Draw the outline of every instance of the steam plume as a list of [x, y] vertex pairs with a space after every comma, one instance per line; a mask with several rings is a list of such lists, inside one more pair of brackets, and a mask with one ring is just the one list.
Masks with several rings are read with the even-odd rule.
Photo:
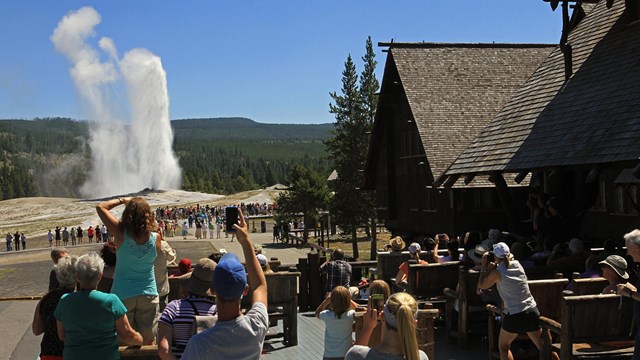
[[[138, 191], [147, 187], [155, 189], [179, 189], [181, 182], [181, 171], [172, 149], [173, 135], [169, 118], [169, 103], [165, 73], [160, 58], [146, 49], [135, 49], [128, 51], [120, 60], [114, 40], [106, 37], [99, 39], [97, 47], [88, 42], [96, 36], [94, 28], [101, 22], [100, 14], [91, 7], [84, 7], [63, 16], [51, 37], [56, 50], [68, 58], [72, 65], [70, 73], [77, 91], [84, 101], [90, 119], [95, 120], [91, 123], [89, 144], [92, 151], [92, 167], [88, 180], [81, 189], [84, 196], [99, 197]], [[127, 100], [121, 99], [116, 89], [123, 86], [129, 96]]]

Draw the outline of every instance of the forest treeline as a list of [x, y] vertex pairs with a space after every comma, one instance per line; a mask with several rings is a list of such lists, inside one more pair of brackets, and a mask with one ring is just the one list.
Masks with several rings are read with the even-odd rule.
[[[324, 143], [333, 128], [333, 124], [304, 125], [296, 124], [262, 124], [246, 118], [215, 118], [211, 119], [188, 119], [171, 121], [174, 132], [174, 149], [183, 171], [183, 190], [226, 194], [269, 186], [278, 183], [286, 183], [289, 170], [297, 163], [327, 176], [331, 171]], [[30, 120], [0, 120], [0, 198], [5, 199], [32, 196], [82, 197], [78, 189], [84, 183], [91, 168], [91, 151], [89, 145], [89, 122], [62, 118], [45, 118]]]

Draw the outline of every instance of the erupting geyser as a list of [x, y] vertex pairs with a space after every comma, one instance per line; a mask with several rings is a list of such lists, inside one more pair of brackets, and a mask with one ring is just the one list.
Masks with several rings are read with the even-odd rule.
[[[89, 143], [92, 159], [88, 180], [81, 189], [84, 196], [99, 197], [138, 191], [145, 188], [162, 189], [178, 189], [181, 184], [181, 170], [172, 148], [173, 135], [169, 118], [169, 103], [165, 73], [160, 58], [146, 49], [134, 49], [127, 52], [120, 59], [113, 40], [105, 37], [100, 39], [97, 47], [88, 42], [95, 36], [94, 28], [101, 22], [100, 14], [92, 7], [84, 7], [76, 11], [71, 12], [61, 19], [51, 38], [57, 51], [66, 56], [72, 64], [70, 73], [79, 94], [86, 102], [88, 115], [91, 120]], [[128, 99], [120, 99], [118, 89], [127, 92]]]

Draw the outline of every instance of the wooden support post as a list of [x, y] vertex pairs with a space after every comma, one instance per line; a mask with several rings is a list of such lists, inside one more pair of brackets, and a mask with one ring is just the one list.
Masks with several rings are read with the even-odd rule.
[[298, 284], [299, 292], [298, 302], [299, 306], [300, 312], [308, 311], [309, 307], [308, 305], [309, 289], [308, 278], [309, 280], [308, 271], [309, 273], [307, 258], [299, 258], [297, 267], [301, 275], [299, 279], [299, 286]]
[[504, 211], [507, 218], [508, 227], [510, 232], [519, 233], [520, 221], [515, 204], [512, 198], [507, 184], [502, 174], [503, 173], [495, 172], [492, 175], [497, 192], [499, 198], [503, 206]]
[[310, 310], [314, 310], [322, 301], [324, 297], [321, 278], [319, 268], [320, 264], [320, 257], [318, 252], [313, 251], [308, 253], [308, 273], [309, 295], [308, 304]]

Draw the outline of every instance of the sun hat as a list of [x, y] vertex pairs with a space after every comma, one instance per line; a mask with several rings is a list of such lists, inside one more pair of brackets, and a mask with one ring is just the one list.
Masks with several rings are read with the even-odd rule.
[[398, 236], [391, 238], [389, 245], [390, 243], [391, 248], [392, 248], [397, 251], [402, 251], [405, 247], [406, 245], [402, 238]]
[[610, 255], [604, 260], [598, 263], [601, 265], [606, 265], [613, 269], [620, 277], [624, 279], [630, 278], [626, 271], [627, 265], [627, 261], [622, 257], [618, 255]]
[[187, 291], [196, 295], [203, 296], [208, 296], [207, 292], [211, 284], [211, 281], [214, 270], [216, 268], [216, 264], [213, 260], [206, 258], [201, 258], [195, 265], [192, 272], [187, 284]]
[[227, 300], [235, 300], [241, 298], [247, 284], [246, 273], [245, 269], [237, 256], [232, 253], [226, 253], [220, 260], [213, 273], [213, 278], [211, 283], [211, 287], [215, 292], [218, 297]]
[[421, 246], [417, 243], [411, 243], [408, 249], [411, 254], [419, 253], [421, 250]]
[[508, 246], [503, 242], [499, 242], [499, 243], [493, 245], [493, 252], [497, 258], [504, 258], [510, 254], [510, 250]]
[[258, 261], [261, 266], [266, 266], [268, 262], [268, 261], [267, 257], [263, 254], [257, 254], [256, 257]]
[[482, 259], [483, 254], [487, 252], [488, 248], [481, 244], [478, 244], [474, 249], [470, 249], [468, 252], [468, 256], [475, 262], [480, 262]]

